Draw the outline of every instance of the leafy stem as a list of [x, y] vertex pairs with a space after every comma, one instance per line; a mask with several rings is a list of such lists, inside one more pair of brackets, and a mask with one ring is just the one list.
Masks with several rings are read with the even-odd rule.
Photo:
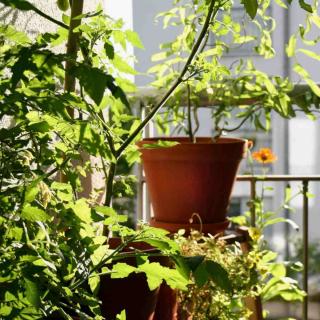
[[200, 47], [206, 35], [210, 25], [210, 23], [215, 17], [218, 12], [220, 5], [215, 6], [216, 2], [215, 0], [212, 0], [208, 9], [208, 12], [204, 24], [197, 40], [194, 45], [190, 54], [180, 74], [176, 80], [173, 84], [164, 95], [160, 101], [150, 112], [146, 117], [134, 131], [127, 138], [117, 151], [117, 156], [120, 156], [123, 152], [128, 146], [146, 126], [163, 106], [173, 93], [184, 80], [184, 77], [197, 54]]

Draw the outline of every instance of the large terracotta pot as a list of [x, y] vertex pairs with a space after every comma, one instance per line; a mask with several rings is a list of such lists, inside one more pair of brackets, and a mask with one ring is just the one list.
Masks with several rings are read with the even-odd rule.
[[[201, 219], [201, 223], [195, 218], [191, 228], [201, 229], [204, 233], [219, 233], [228, 227], [226, 215], [233, 186], [241, 159], [245, 156], [247, 148], [246, 140], [230, 138], [220, 138], [214, 143], [211, 138], [197, 138], [195, 143], [190, 142], [188, 138], [148, 138], [139, 142], [147, 185], [154, 214], [151, 225], [164, 228], [174, 233], [180, 228], [190, 228], [190, 217], [196, 213]], [[178, 145], [166, 148], [143, 148], [144, 144], [155, 144], [158, 140], [177, 141]]]

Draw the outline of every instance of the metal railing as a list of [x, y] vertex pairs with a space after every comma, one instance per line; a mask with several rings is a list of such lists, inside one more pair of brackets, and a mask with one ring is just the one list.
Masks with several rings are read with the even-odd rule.
[[[256, 185], [258, 181], [283, 182], [302, 182], [302, 197], [303, 195], [302, 204], [302, 212], [303, 216], [302, 223], [303, 254], [303, 265], [304, 265], [302, 277], [302, 283], [303, 289], [307, 295], [303, 298], [302, 319], [304, 320], [308, 320], [308, 278], [309, 256], [308, 252], [309, 242], [309, 200], [308, 196], [309, 188], [309, 183], [313, 181], [318, 182], [320, 181], [320, 175], [307, 176], [303, 175], [271, 175], [261, 176], [241, 175], [237, 177], [237, 181], [246, 181], [250, 183], [250, 198], [255, 200], [256, 194]], [[251, 225], [254, 226], [255, 225], [256, 217], [255, 206], [251, 206]]]
[[[300, 182], [302, 185], [302, 228], [303, 250], [303, 265], [304, 265], [302, 277], [302, 286], [307, 295], [303, 298], [302, 317], [303, 320], [308, 320], [308, 278], [309, 256], [308, 252], [309, 242], [309, 203], [308, 195], [310, 182], [320, 182], [320, 175], [267, 175], [263, 176], [243, 175], [237, 176], [237, 181], [247, 182], [250, 183], [250, 196], [251, 200], [256, 199], [256, 191], [257, 183], [262, 181], [277, 182]], [[144, 193], [143, 189], [145, 180], [141, 169], [139, 179], [140, 181], [138, 189], [138, 219], [147, 220], [151, 217], [151, 211], [148, 197]], [[251, 225], [255, 227], [256, 221], [256, 217], [255, 206], [251, 206]], [[144, 210], [144, 202], [147, 202], [146, 210]]]

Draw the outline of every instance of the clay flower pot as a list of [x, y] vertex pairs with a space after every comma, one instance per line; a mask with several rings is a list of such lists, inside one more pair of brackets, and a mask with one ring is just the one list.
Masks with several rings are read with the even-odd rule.
[[[101, 277], [99, 296], [102, 302], [101, 308], [102, 314], [106, 319], [111, 320], [116, 319], [116, 315], [121, 313], [122, 310], [126, 310], [126, 320], [155, 320], [155, 311], [160, 287], [152, 291], [149, 289], [145, 275], [141, 274], [131, 273], [128, 277], [120, 279], [112, 279], [108, 276]], [[123, 250], [126, 252], [133, 252], [132, 248], [151, 253], [159, 252], [158, 251], [146, 243], [140, 242], [135, 242]], [[158, 262], [163, 265], [168, 265], [168, 257], [151, 257], [149, 261]], [[120, 245], [121, 241], [119, 238], [112, 238], [109, 242], [110, 248], [115, 248]], [[124, 262], [130, 265], [136, 266], [136, 257], [131, 257], [129, 258], [122, 259], [118, 262]]]
[[[187, 138], [147, 138], [138, 143], [140, 150], [148, 189], [154, 214], [154, 218], [150, 222], [152, 226], [164, 228], [171, 232], [175, 232], [181, 228], [190, 229], [190, 219], [194, 213], [200, 217], [202, 223], [193, 223], [192, 228], [207, 233], [215, 234], [221, 232], [227, 228], [229, 224], [226, 215], [232, 190], [241, 159], [245, 156], [247, 148], [247, 140], [228, 138], [219, 138], [215, 142], [210, 138], [197, 138], [194, 144]], [[142, 147], [146, 144], [155, 144], [158, 140], [171, 141], [176, 141], [180, 144], [171, 147], [155, 148]]]

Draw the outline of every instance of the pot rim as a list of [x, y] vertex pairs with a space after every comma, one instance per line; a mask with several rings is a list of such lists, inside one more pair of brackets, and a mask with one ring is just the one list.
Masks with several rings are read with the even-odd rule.
[[155, 143], [158, 141], [167, 141], [178, 142], [179, 144], [188, 145], [198, 145], [219, 144], [247, 144], [248, 140], [246, 139], [230, 137], [219, 137], [215, 142], [213, 137], [207, 137], [203, 136], [199, 137], [196, 137], [196, 141], [195, 143], [189, 140], [191, 139], [187, 137], [165, 137], [161, 136], [159, 137], [153, 137], [145, 138], [137, 142], [137, 145], [141, 148], [143, 148], [143, 144], [148, 143]]

